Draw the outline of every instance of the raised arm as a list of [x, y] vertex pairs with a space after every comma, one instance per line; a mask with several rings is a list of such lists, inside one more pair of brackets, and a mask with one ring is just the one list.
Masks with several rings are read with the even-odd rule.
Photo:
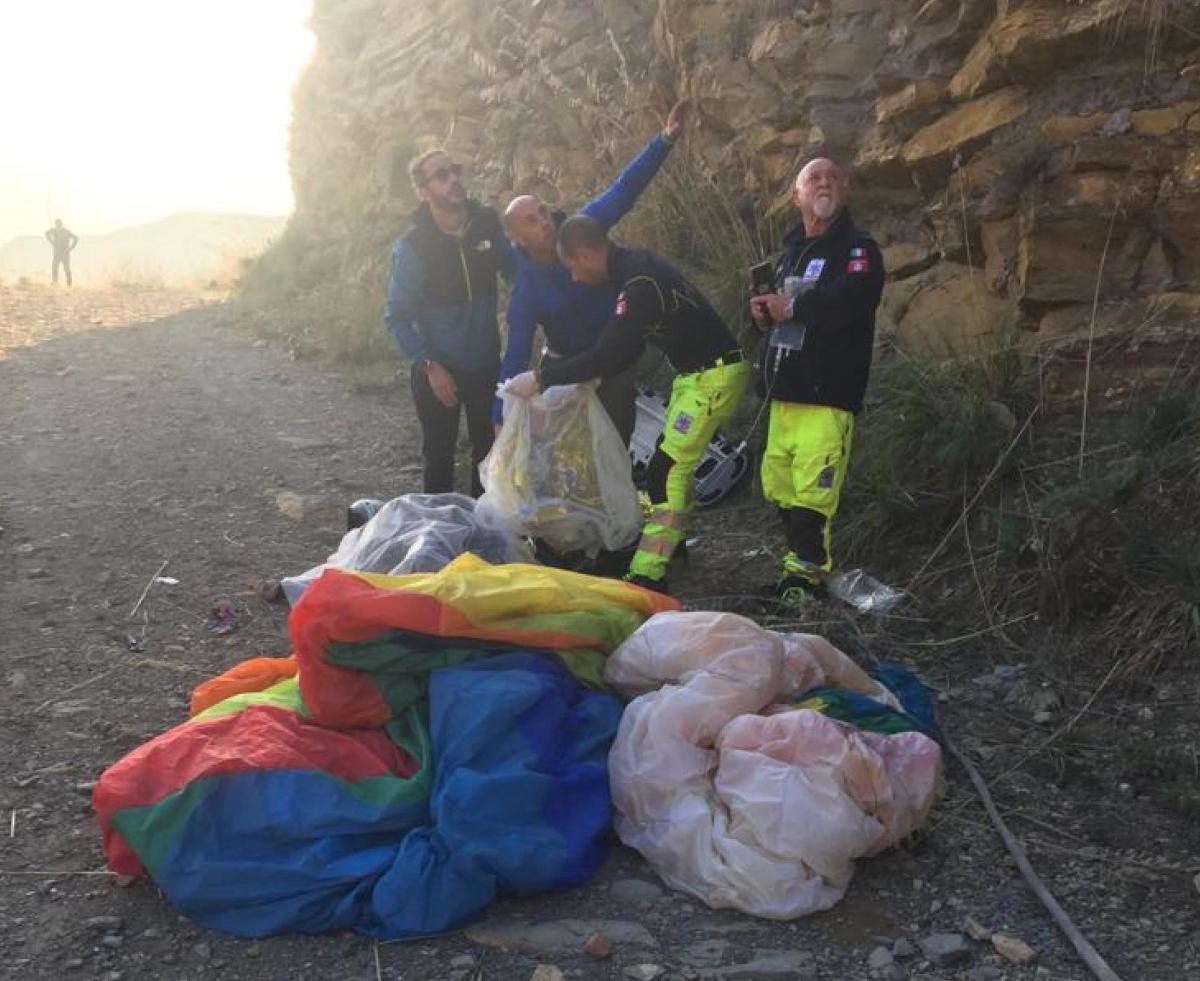
[[581, 208], [579, 212], [595, 219], [608, 230], [631, 210], [664, 163], [671, 147], [682, 131], [687, 102], [680, 101], [672, 109], [664, 127], [624, 169], [608, 188]]

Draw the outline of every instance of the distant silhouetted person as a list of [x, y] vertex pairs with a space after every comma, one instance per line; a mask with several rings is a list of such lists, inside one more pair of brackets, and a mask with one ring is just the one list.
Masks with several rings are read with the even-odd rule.
[[52, 272], [53, 283], [57, 285], [60, 264], [65, 275], [65, 279], [68, 286], [72, 286], [72, 277], [70, 265], [70, 254], [78, 243], [79, 239], [76, 235], [64, 226], [61, 219], [57, 219], [52, 227], [45, 232], [45, 237], [50, 243], [53, 249]]

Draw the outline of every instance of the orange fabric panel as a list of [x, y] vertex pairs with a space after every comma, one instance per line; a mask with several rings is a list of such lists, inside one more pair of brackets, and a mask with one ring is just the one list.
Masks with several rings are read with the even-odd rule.
[[193, 717], [208, 708], [234, 695], [264, 690], [283, 680], [294, 676], [298, 669], [296, 657], [292, 655], [285, 657], [256, 657], [239, 663], [222, 674], [199, 685], [192, 691], [189, 707], [189, 717]]

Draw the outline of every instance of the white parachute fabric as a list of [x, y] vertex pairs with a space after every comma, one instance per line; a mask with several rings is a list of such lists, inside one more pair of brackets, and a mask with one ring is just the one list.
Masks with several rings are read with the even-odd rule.
[[941, 776], [941, 750], [935, 741], [916, 731], [887, 735], [861, 730], [811, 709], [788, 706], [800, 693], [826, 685], [861, 693], [896, 708], [897, 699], [822, 637], [772, 633], [735, 614], [661, 613], [645, 623], [609, 658], [605, 679], [632, 701], [625, 711], [608, 763], [620, 839], [643, 854], [667, 883], [717, 908], [733, 908], [771, 919], [790, 919], [829, 908], [841, 899], [852, 877], [854, 859], [874, 854], [907, 836], [925, 820], [936, 798]]
[[553, 387], [530, 399], [506, 395], [502, 386], [504, 423], [489, 454], [479, 467], [485, 494], [479, 499], [478, 514], [514, 533], [535, 536], [560, 552], [583, 551], [593, 555], [602, 549], [617, 550], [632, 544], [641, 527], [641, 515], [628, 452], [590, 384]]
[[389, 501], [362, 526], [348, 531], [343, 537], [337, 550], [323, 563], [297, 576], [283, 578], [281, 584], [289, 604], [294, 605], [309, 585], [328, 567], [394, 575], [436, 571], [468, 551], [493, 564], [532, 562], [532, 551], [522, 538], [488, 521], [471, 498], [458, 494], [410, 494]]

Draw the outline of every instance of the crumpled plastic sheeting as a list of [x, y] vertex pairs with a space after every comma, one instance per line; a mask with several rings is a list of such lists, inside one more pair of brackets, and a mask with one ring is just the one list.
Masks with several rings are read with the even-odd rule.
[[479, 502], [479, 512], [517, 534], [533, 535], [560, 552], [582, 551], [594, 555], [602, 549], [618, 550], [631, 544], [639, 532], [642, 518], [627, 450], [590, 384], [555, 386], [532, 398], [517, 398], [502, 392], [504, 423], [491, 451], [479, 467], [485, 492]]
[[851, 879], [854, 859], [877, 853], [907, 836], [925, 820], [936, 798], [941, 772], [941, 750], [935, 741], [917, 731], [886, 735], [863, 731], [809, 709], [791, 709], [783, 703], [822, 684], [853, 690], [895, 707], [898, 701], [826, 640], [810, 635], [772, 633], [735, 614], [662, 613], [649, 620], [609, 657], [605, 679], [633, 702], [627, 708], [608, 761], [620, 840], [642, 853], [666, 882], [716, 908], [733, 908], [771, 919], [790, 919], [830, 908], [842, 898]]
[[282, 579], [281, 584], [289, 604], [293, 605], [326, 567], [393, 575], [438, 571], [459, 555], [470, 551], [492, 564], [532, 561], [532, 551], [521, 537], [500, 527], [476, 511], [476, 500], [461, 494], [410, 494], [394, 499], [383, 506], [365, 525], [347, 532], [336, 551], [323, 563], [298, 576]]

